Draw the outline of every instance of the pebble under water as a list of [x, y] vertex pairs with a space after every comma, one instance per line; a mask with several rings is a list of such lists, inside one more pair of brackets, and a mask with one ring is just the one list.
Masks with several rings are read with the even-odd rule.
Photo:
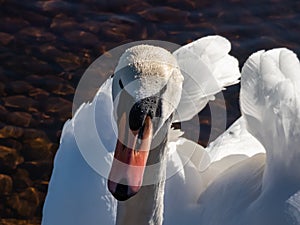
[[[300, 1], [266, 0], [262, 1], [228, 0], [223, 1], [169, 0], [162, 2], [155, 0], [133, 0], [123, 1], [119, 0], [101, 1], [92, 0], [74, 1], [65, 0], [35, 1], [0, 0], [0, 224], [6, 225], [19, 224], [40, 224], [41, 213], [52, 169], [53, 159], [57, 149], [63, 123], [72, 116], [72, 101], [76, 87], [86, 68], [99, 56], [109, 50], [122, 44], [139, 40], [154, 39], [172, 42], [182, 45], [207, 35], [220, 34], [232, 42], [232, 54], [243, 64], [250, 54], [258, 50], [279, 47], [288, 47], [299, 55], [300, 51]], [[239, 85], [234, 85], [223, 92], [226, 100], [226, 107], [217, 99], [213, 105], [227, 110], [227, 126], [240, 116], [238, 97], [239, 93]], [[206, 146], [210, 132], [210, 111], [207, 106], [199, 115], [200, 124], [190, 125], [187, 133], [194, 133], [200, 129], [199, 143]], [[88, 95], [92, 97], [96, 91], [96, 87], [92, 90], [86, 90]]]

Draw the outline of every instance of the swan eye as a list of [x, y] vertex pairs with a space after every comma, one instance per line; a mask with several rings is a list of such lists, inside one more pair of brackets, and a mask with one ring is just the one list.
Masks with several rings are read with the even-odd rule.
[[122, 90], [124, 87], [123, 83], [122, 82], [120, 78], [119, 83], [119, 85]]

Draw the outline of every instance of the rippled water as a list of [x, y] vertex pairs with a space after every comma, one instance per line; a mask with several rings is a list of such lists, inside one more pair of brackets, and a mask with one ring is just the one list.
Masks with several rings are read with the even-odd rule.
[[[213, 34], [223, 35], [232, 42], [232, 54], [237, 57], [242, 65], [249, 55], [257, 50], [278, 47], [288, 47], [300, 55], [300, 2], [279, 0], [261, 1], [257, 0], [247, 1], [232, 0], [223, 1], [169, 0], [162, 3], [157, 0], [140, 1], [136, 0], [123, 1], [119, 0], [49, 1], [34, 1], [0, 0], [0, 174], [6, 174], [5, 190], [0, 196], [0, 218], [22, 218], [29, 219], [40, 216], [43, 201], [52, 167], [52, 160], [55, 153], [63, 122], [70, 117], [74, 91], [84, 71], [92, 61], [106, 51], [121, 44], [137, 40], [156, 39], [184, 44], [203, 36]], [[224, 92], [227, 102], [228, 124], [239, 116], [238, 101], [239, 86], [237, 85]], [[209, 132], [209, 109], [200, 114], [201, 129]], [[208, 136], [205, 132], [201, 132], [199, 143], [206, 144]], [[28, 204], [32, 211], [22, 212], [21, 206]], [[20, 200], [17, 205], [10, 200]], [[190, 129], [200, 129], [196, 125]]]

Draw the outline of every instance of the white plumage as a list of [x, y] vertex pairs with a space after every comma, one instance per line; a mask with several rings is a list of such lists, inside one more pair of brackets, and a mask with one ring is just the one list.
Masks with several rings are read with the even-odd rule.
[[[178, 173], [166, 181], [164, 201], [164, 225], [175, 224], [236, 225], [245, 224], [265, 225], [300, 224], [300, 200], [298, 191], [300, 190], [300, 156], [299, 145], [300, 123], [299, 105], [300, 93], [298, 89], [300, 68], [298, 58], [288, 49], [277, 49], [265, 52], [261, 51], [254, 54], [248, 59], [242, 70], [241, 107], [243, 116], [222, 135], [205, 149], [193, 142], [180, 137], [179, 133], [171, 130], [167, 148], [168, 156], [167, 173], [178, 169]], [[56, 156], [48, 193], [44, 207], [42, 225], [50, 225], [115, 224], [117, 203], [107, 189], [106, 181], [101, 175], [112, 161], [112, 153], [98, 150], [99, 146], [108, 149], [114, 149], [116, 135], [114, 131], [113, 106], [111, 92], [111, 78], [100, 89], [92, 103], [83, 105], [72, 120], [66, 122], [63, 130], [60, 147]], [[228, 55], [231, 46], [226, 39], [217, 36], [213, 36], [198, 40], [181, 48], [174, 53], [184, 78], [183, 92], [178, 109], [179, 114], [175, 117], [176, 121], [188, 120], [201, 110], [214, 95], [228, 85], [236, 83], [239, 76], [237, 60]], [[190, 162], [187, 158], [191, 150], [196, 149]], [[198, 71], [203, 72], [200, 77]], [[95, 141], [99, 135], [100, 139]]]
[[[244, 148], [259, 152], [265, 149], [266, 154], [259, 154], [245, 160], [241, 161], [222, 173], [206, 190], [200, 197], [201, 212], [199, 216], [199, 223], [213, 225], [221, 224], [226, 225], [252, 224], [259, 225], [273, 224], [277, 225], [288, 224], [300, 224], [299, 192], [300, 188], [299, 157], [299, 122], [300, 116], [299, 93], [297, 86], [300, 79], [300, 72], [299, 61], [294, 53], [286, 49], [276, 49], [268, 51], [260, 51], [249, 57], [242, 70], [241, 89], [240, 99], [243, 118], [239, 119], [245, 120], [247, 129], [241, 132], [249, 132], [261, 143], [258, 145], [252, 142], [252, 138], [240, 141], [244, 146], [237, 145], [242, 155]], [[216, 217], [210, 217], [214, 212], [218, 212]], [[231, 142], [231, 138], [226, 141]]]

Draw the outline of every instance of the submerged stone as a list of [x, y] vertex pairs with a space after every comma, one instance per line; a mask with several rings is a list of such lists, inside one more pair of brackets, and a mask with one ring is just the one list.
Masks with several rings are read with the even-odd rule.
[[10, 176], [4, 174], [0, 174], [0, 197], [3, 196], [11, 194], [13, 186], [13, 182]]
[[20, 193], [14, 193], [7, 201], [8, 206], [14, 210], [17, 214], [19, 216], [25, 218], [30, 218], [34, 215], [35, 215], [37, 209], [40, 203], [38, 191], [34, 188], [33, 187], [29, 187], [24, 191]]
[[19, 164], [23, 162], [23, 158], [18, 154], [17, 150], [12, 148], [1, 145], [0, 146], [0, 171], [14, 170]]

